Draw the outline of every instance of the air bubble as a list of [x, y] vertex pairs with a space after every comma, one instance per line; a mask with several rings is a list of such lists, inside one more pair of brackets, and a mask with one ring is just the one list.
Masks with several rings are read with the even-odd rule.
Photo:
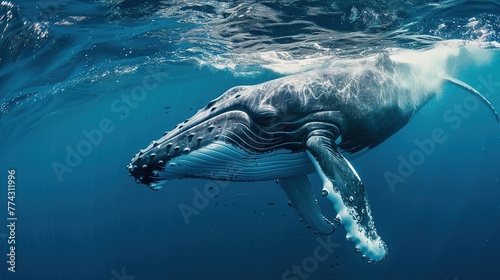
[[328, 195], [328, 191], [326, 190], [322, 190], [321, 194], [322, 194], [323, 197], [326, 197]]
[[350, 196], [349, 199], [350, 203], [351, 202], [354, 200], [353, 196]]

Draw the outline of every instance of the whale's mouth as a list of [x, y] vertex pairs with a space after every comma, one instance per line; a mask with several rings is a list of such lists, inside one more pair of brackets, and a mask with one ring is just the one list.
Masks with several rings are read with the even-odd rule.
[[[267, 112], [256, 114], [241, 110], [229, 110], [202, 120], [196, 114], [191, 121], [187, 121], [179, 125], [172, 131], [167, 133], [161, 138], [152, 142], [146, 149], [142, 150], [133, 157], [127, 168], [131, 176], [135, 178], [137, 183], [146, 185], [155, 190], [160, 189], [169, 180], [183, 178], [200, 178], [235, 181], [274, 180], [282, 175], [289, 176], [290, 174], [282, 170], [297, 168], [290, 168], [291, 162], [286, 163], [286, 160], [298, 160], [298, 156], [289, 156], [304, 152], [303, 139], [311, 129], [320, 128], [332, 130], [338, 128], [331, 122], [339, 119], [338, 112], [313, 112], [304, 116], [290, 118], [290, 114], [281, 118]], [[277, 170], [274, 174], [258, 168], [264, 166]], [[300, 168], [310, 169], [309, 164], [299, 163]], [[232, 174], [226, 171], [232, 165]]]
[[144, 183], [149, 180], [147, 184], [152, 190], [158, 190], [166, 184], [169, 179], [190, 178], [205, 179], [223, 181], [235, 181], [239, 182], [254, 181], [266, 181], [273, 180], [277, 178], [287, 178], [302, 174], [314, 172], [314, 168], [304, 152], [296, 152], [284, 149], [278, 149], [267, 153], [257, 154], [252, 154], [242, 149], [231, 144], [219, 140], [190, 153], [171, 159], [163, 169], [153, 171], [157, 177], [151, 176], [137, 183]]
[[157, 167], [157, 169], [148, 168], [148, 164], [144, 164], [142, 167], [138, 167], [135, 163], [137, 163], [133, 161], [126, 167], [129, 171], [129, 176], [134, 176], [136, 184], [144, 184], [148, 186], [152, 190], [156, 191], [160, 189], [167, 183], [169, 179], [161, 175], [162, 167]]
[[152, 190], [157, 190], [169, 180], [181, 178], [186, 176], [165, 173], [165, 169], [176, 165], [174, 160], [179, 157], [188, 155], [197, 150], [220, 138], [223, 129], [226, 129], [224, 124], [226, 124], [231, 116], [235, 122], [244, 123], [246, 118], [246, 114], [242, 112], [230, 111], [220, 114], [222, 115], [196, 117], [189, 121], [188, 120], [178, 125], [171, 131], [166, 133], [159, 139], [151, 142], [145, 149], [141, 149], [131, 160], [127, 167], [129, 174], [135, 178], [136, 183], [148, 185]]

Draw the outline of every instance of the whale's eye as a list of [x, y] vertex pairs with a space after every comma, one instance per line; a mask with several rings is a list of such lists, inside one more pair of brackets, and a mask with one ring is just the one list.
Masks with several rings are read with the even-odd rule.
[[267, 118], [268, 117], [273, 117], [277, 116], [277, 111], [273, 106], [267, 105], [262, 105], [264, 106], [260, 106], [257, 113], [258, 113], [259, 116]]
[[257, 112], [258, 118], [261, 123], [269, 123], [273, 121], [276, 118], [278, 114], [277, 110], [273, 106], [267, 105], [262, 105], [264, 106], [260, 106]]

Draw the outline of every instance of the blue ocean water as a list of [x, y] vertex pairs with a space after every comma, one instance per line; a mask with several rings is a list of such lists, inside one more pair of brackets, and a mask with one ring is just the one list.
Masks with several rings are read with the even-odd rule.
[[[466, 91], [448, 85], [399, 132], [371, 151], [352, 161], [366, 186], [378, 231], [389, 247], [389, 256], [379, 263], [370, 264], [353, 251], [354, 245], [345, 239], [345, 231], [340, 225], [331, 237], [317, 236], [301, 222], [276, 182], [218, 182], [189, 179], [172, 181], [158, 193], [134, 182], [125, 168], [133, 154], [234, 85], [255, 84], [287, 75], [328, 67], [333, 61], [355, 59], [385, 52], [411, 59], [428, 50], [431, 63], [482, 92], [496, 108], [500, 108], [500, 4], [496, 1], [176, 1], [52, 1], [1, 1], [0, 6], [0, 167], [4, 188], [0, 198], [0, 279], [370, 279], [497, 279], [497, 253], [500, 248], [500, 179], [498, 159], [500, 155], [500, 127], [484, 104], [470, 100]], [[333, 220], [335, 214], [331, 205], [321, 199], [318, 175], [310, 177], [323, 212]], [[8, 212], [8, 170], [15, 170], [14, 216]], [[445, 138], [425, 152], [418, 144], [432, 138], [437, 129]], [[15, 239], [15, 272], [9, 271], [10, 247]], [[180, 212], [183, 204], [199, 210], [187, 218]], [[10, 230], [8, 217], [16, 217], [14, 239]], [[217, 197], [200, 198], [207, 189], [218, 192]], [[318, 247], [325, 258], [314, 257]], [[401, 177], [395, 182], [390, 174]]]

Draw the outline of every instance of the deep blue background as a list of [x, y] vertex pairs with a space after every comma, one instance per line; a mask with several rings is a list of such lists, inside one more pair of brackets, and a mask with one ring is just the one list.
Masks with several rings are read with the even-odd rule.
[[[11, 147], [2, 157], [1, 168], [7, 181], [7, 169], [15, 168], [17, 177], [17, 273], [6, 273], [6, 239], [1, 239], [2, 279], [112, 279], [112, 269], [140, 279], [280, 279], [283, 272], [312, 254], [317, 244], [316, 237], [300, 223], [294, 210], [287, 206], [287, 198], [274, 182], [230, 183], [197, 215], [192, 215], [188, 226], [177, 208], [181, 202], [192, 206], [193, 188], [201, 189], [214, 182], [198, 180], [174, 180], [159, 192], [153, 192], [143, 185], [138, 185], [128, 176], [125, 167], [133, 153], [176, 123], [194, 113], [191, 107], [199, 107], [232, 85], [249, 83], [249, 79], [236, 78], [226, 73], [197, 70], [205, 74], [188, 83], [166, 84], [151, 93], [123, 120], [110, 110], [111, 98], [51, 118], [50, 124]], [[442, 96], [433, 100], [402, 130], [374, 150], [352, 161], [367, 187], [377, 228], [389, 247], [388, 259], [374, 265], [368, 263], [353, 252], [353, 244], [345, 240], [345, 230], [338, 228], [332, 239], [341, 245], [332, 256], [318, 267], [309, 279], [455, 279], [491, 279], [496, 272], [497, 251], [500, 247], [500, 176], [498, 168], [500, 129], [485, 106], [481, 105], [455, 130], [441, 117], [445, 111], [464, 101], [469, 94], [447, 85]], [[59, 182], [51, 166], [54, 161], [65, 163], [66, 145], [74, 146], [85, 138], [80, 131], [95, 129], [102, 118], [110, 118], [116, 128], [76, 167]], [[429, 138], [434, 128], [442, 128], [448, 137], [403, 183], [397, 184], [393, 193], [383, 177], [386, 171], [397, 173], [399, 155], [406, 157], [416, 149], [415, 139]], [[463, 70], [458, 77], [485, 91], [478, 77], [490, 76], [498, 64]], [[333, 217], [333, 208], [318, 195], [323, 211]], [[320, 190], [318, 176], [311, 175], [317, 194]], [[499, 95], [491, 95], [492, 104], [500, 106]], [[6, 190], [0, 202], [6, 206]], [[0, 219], [5, 221], [6, 211], [1, 211]], [[493, 73], [492, 82], [500, 80]]]
[[[50, 18], [32, 1], [15, 3], [13, 9], [3, 6], [0, 15], [15, 11], [11, 22], [1, 19], [0, 26], [5, 32], [0, 39], [0, 101], [10, 106], [0, 108], [0, 185], [5, 186], [0, 192], [0, 279], [18, 280], [117, 279], [114, 274], [135, 276], [135, 280], [178, 279], [281, 279], [284, 272], [312, 255], [318, 244], [317, 237], [299, 221], [294, 209], [287, 206], [287, 198], [275, 182], [230, 183], [186, 224], [178, 208], [181, 203], [193, 205], [194, 189], [202, 190], [217, 183], [200, 180], [172, 180], [159, 192], [150, 191], [146, 186], [135, 184], [125, 168], [132, 155], [232, 86], [263, 82], [281, 76], [256, 62], [234, 54], [252, 54], [272, 50], [289, 50], [292, 55], [279, 70], [285, 72], [312, 50], [326, 56], [333, 55], [309, 44], [336, 36], [330, 44], [320, 46], [345, 55], [369, 50], [375, 53], [382, 45], [371, 47], [373, 34], [402, 28], [409, 31], [383, 38], [392, 46], [412, 48], [426, 36], [470, 40], [477, 44], [498, 40], [498, 5], [487, 1], [468, 8], [450, 0], [424, 22], [419, 15], [439, 5], [417, 5], [422, 1], [406, 2], [411, 7], [393, 9], [356, 3], [360, 18], [349, 19], [353, 4], [346, 1], [338, 5], [348, 15], [321, 13], [332, 5], [318, 1], [303, 1], [305, 7], [275, 7], [283, 21], [292, 21], [301, 15], [327, 33], [322, 37], [306, 28], [274, 26], [271, 35], [253, 26], [264, 21], [236, 17], [248, 10], [244, 4], [235, 14], [236, 22], [199, 26], [193, 18], [162, 17], [155, 13], [164, 8], [167, 1], [120, 1], [107, 9], [104, 1], [62, 1]], [[354, 252], [354, 244], [345, 240], [345, 230], [339, 226], [331, 238], [340, 245], [307, 279], [496, 279], [498, 274], [498, 253], [500, 249], [500, 126], [482, 103], [455, 130], [443, 117], [444, 113], [467, 100], [469, 93], [455, 87], [445, 85], [443, 94], [429, 102], [404, 128], [375, 149], [352, 161], [367, 189], [376, 226], [389, 248], [389, 256], [378, 264], [369, 264]], [[498, 47], [473, 53], [486, 62], [477, 65], [466, 51], [450, 61], [451, 74], [478, 89], [500, 110], [500, 55]], [[390, 188], [384, 176], [388, 172], [397, 173], [400, 156], [406, 158], [417, 149], [415, 141], [429, 138], [437, 127], [448, 136], [405, 181]], [[97, 129], [103, 119], [110, 119], [114, 128], [60, 182], [53, 169], [54, 162], [65, 164], [68, 146], [73, 148], [86, 139], [81, 131]], [[16, 213], [18, 218], [16, 230], [16, 273], [7, 272], [7, 172], [16, 169]], [[148, 73], [147, 67], [169, 75], [126, 115], [114, 112], [110, 106], [123, 94], [130, 94]], [[330, 203], [322, 198], [319, 177], [313, 173], [310, 177], [323, 212], [332, 219], [336, 216]], [[189, 9], [204, 11], [198, 23], [225, 15], [210, 10], [208, 5]], [[17, 34], [26, 39], [21, 48], [12, 48], [8, 40]], [[222, 39], [206, 30], [234, 31]], [[240, 32], [256, 40], [255, 47], [238, 37]], [[33, 30], [36, 21], [49, 34], [44, 37]], [[371, 10], [385, 16], [375, 22]], [[224, 8], [224, 1], [211, 1], [211, 5]], [[480, 23], [468, 27], [474, 15]], [[71, 21], [72, 25], [55, 24], [64, 19]], [[209, 60], [219, 54], [222, 61]], [[259, 14], [275, 16], [268, 10]], [[81, 21], [69, 16], [85, 16]], [[224, 67], [209, 65], [216, 61]], [[16, 98], [24, 102], [8, 102]]]

